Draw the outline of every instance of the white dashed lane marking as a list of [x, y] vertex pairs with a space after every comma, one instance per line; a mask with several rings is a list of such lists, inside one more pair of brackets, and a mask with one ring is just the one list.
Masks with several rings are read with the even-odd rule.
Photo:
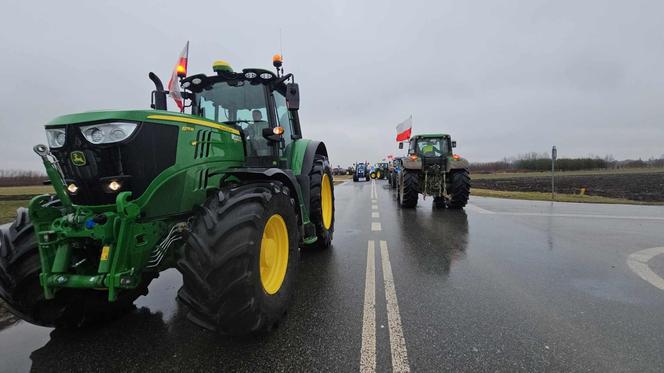
[[380, 222], [372, 222], [371, 229], [371, 231], [380, 231], [382, 230]]
[[386, 241], [381, 240], [380, 244], [383, 276], [384, 280], [385, 294], [387, 306], [388, 322], [393, 372], [410, 372], [405, 341], [403, 333], [396, 292], [389, 256], [388, 249]]
[[360, 372], [375, 372], [376, 368], [376, 328], [375, 321], [376, 317], [375, 304], [375, 242], [372, 240], [368, 242], [367, 260], [365, 286], [363, 316], [362, 341], [360, 367]]
[[372, 218], [379, 218], [380, 216], [379, 212], [372, 212]]

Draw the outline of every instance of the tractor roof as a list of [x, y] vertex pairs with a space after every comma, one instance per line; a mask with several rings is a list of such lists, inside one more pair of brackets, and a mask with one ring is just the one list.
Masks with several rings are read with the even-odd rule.
[[293, 76], [289, 74], [283, 76], [279, 76], [273, 71], [257, 68], [246, 68], [239, 72], [234, 72], [229, 66], [228, 69], [215, 69], [216, 75], [211, 75], [199, 74], [188, 76], [182, 80], [182, 87], [195, 92], [199, 92], [209, 87], [213, 84], [219, 82], [226, 82], [249, 81], [253, 84], [272, 84], [276, 89], [285, 90], [285, 81]]
[[444, 134], [440, 133], [438, 134], [422, 134], [414, 135], [413, 138], [434, 138], [449, 137], [449, 135], [448, 134]]

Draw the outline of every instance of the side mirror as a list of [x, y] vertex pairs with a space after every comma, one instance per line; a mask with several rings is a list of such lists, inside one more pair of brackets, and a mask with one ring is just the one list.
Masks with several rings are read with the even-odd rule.
[[287, 106], [289, 110], [299, 110], [299, 102], [300, 101], [299, 94], [299, 87], [297, 83], [288, 83], [286, 86], [286, 96]]
[[456, 145], [456, 141], [452, 141], [451, 144], [452, 148], [456, 148], [457, 144]]
[[403, 149], [403, 142], [400, 142], [398, 146], [399, 149]]

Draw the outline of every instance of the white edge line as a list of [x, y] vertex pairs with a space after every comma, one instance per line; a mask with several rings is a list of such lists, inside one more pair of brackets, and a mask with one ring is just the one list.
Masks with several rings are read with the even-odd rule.
[[468, 204], [467, 207], [470, 211], [474, 211], [483, 214], [501, 215], [510, 216], [529, 216], [552, 217], [582, 218], [589, 219], [605, 219], [628, 220], [645, 220], [664, 221], [664, 217], [640, 216], [631, 216], [609, 215], [587, 214], [552, 213], [532, 213], [524, 212], [490, 211], [473, 204]]
[[656, 247], [638, 251], [629, 255], [627, 259], [627, 263], [631, 270], [641, 277], [644, 280], [663, 291], [664, 289], [664, 278], [656, 274], [647, 264], [649, 260], [656, 256], [664, 253], [664, 247]]

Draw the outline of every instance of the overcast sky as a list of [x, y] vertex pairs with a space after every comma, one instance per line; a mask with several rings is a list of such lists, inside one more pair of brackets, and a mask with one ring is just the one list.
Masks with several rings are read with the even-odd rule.
[[664, 153], [664, 1], [470, 1], [280, 1], [265, 2], [237, 1], [135, 1], [54, 1], [4, 0], [0, 17], [0, 69], [0, 169], [41, 168], [31, 146], [45, 142], [42, 125], [56, 115], [101, 109], [147, 109], [152, 85], [146, 74], [152, 70], [166, 80], [185, 42], [190, 39], [189, 71], [211, 73], [212, 60], [227, 59], [237, 70], [246, 67], [271, 67], [271, 55], [279, 51], [279, 29], [282, 29], [285, 69], [294, 73], [301, 89], [301, 118], [305, 137], [325, 140], [333, 164], [347, 165], [358, 159], [374, 161], [396, 152], [395, 125], [412, 114], [415, 132], [448, 132], [458, 141], [457, 152], [471, 161], [488, 161], [531, 151], [547, 152], [553, 144], [558, 146], [559, 156], [612, 155], [617, 159], [659, 156]]

